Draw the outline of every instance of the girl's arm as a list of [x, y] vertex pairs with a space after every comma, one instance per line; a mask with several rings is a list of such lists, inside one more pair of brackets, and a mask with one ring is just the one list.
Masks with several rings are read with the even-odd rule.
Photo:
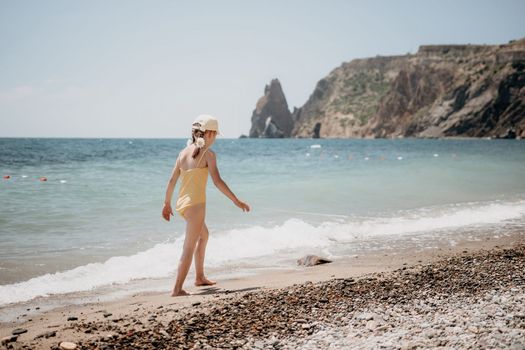
[[162, 216], [165, 220], [170, 221], [170, 216], [173, 216], [173, 211], [171, 207], [171, 201], [174, 189], [179, 176], [180, 174], [179, 159], [178, 157], [172, 172], [169, 182], [168, 181], [165, 197], [164, 206], [162, 212]]
[[237, 198], [220, 176], [216, 160], [215, 153], [210, 150], [207, 152], [206, 157], [208, 168], [214, 184], [222, 193], [230, 199], [233, 203], [244, 211], [249, 212], [250, 208], [248, 204], [243, 202]]

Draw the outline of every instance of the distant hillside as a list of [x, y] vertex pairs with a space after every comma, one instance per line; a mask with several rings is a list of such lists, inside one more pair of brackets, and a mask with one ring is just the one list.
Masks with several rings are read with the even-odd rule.
[[[289, 114], [285, 98], [278, 81], [274, 80], [265, 90], [265, 95], [259, 101], [253, 116], [250, 137], [317, 137], [336, 138], [359, 137], [441, 137], [450, 136], [473, 137], [525, 137], [525, 38], [505, 45], [441, 45], [421, 46], [416, 54], [358, 59], [343, 64], [318, 82], [312, 94], [306, 103]], [[277, 116], [270, 111], [280, 111]]]

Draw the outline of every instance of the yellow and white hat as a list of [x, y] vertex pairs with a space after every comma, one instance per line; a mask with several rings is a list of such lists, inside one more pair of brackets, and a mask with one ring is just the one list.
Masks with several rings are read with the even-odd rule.
[[217, 131], [217, 134], [221, 135], [218, 125], [218, 120], [212, 116], [206, 114], [202, 114], [197, 117], [194, 121], [192, 127], [192, 129], [197, 129], [204, 132], [204, 131], [208, 130]]

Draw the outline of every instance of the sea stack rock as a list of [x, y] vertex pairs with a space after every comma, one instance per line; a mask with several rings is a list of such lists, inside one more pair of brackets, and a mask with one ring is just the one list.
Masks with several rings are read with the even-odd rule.
[[249, 135], [252, 138], [277, 138], [290, 137], [293, 126], [293, 122], [291, 114], [288, 108], [287, 102], [278, 79], [273, 79], [270, 84], [265, 86], [264, 95], [259, 99], [253, 112], [251, 120], [252, 124]]
[[316, 139], [320, 138], [321, 123], [319, 122], [317, 122], [314, 127], [314, 128], [312, 132], [312, 138], [316, 138]]

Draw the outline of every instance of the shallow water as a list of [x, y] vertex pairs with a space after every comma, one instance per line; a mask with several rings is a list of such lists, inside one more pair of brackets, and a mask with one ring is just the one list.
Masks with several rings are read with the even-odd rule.
[[[525, 222], [525, 142], [513, 140], [287, 140], [221, 139], [214, 145], [221, 174], [234, 192], [252, 206], [252, 212], [244, 214], [208, 182], [207, 224], [211, 231], [206, 263], [213, 271], [226, 273], [257, 268], [287, 266], [303, 253], [315, 253], [339, 258], [379, 246], [383, 249], [414, 240], [431, 245], [433, 240], [465, 235], [490, 229], [497, 230], [503, 227], [522, 228]], [[177, 215], [169, 224], [160, 218], [166, 183], [178, 153], [187, 140], [119, 139], [0, 139], [0, 173], [12, 178], [0, 180], [0, 305], [30, 299], [40, 295], [94, 290], [116, 283], [124, 284], [141, 279], [173, 278], [183, 239], [184, 223]]]

